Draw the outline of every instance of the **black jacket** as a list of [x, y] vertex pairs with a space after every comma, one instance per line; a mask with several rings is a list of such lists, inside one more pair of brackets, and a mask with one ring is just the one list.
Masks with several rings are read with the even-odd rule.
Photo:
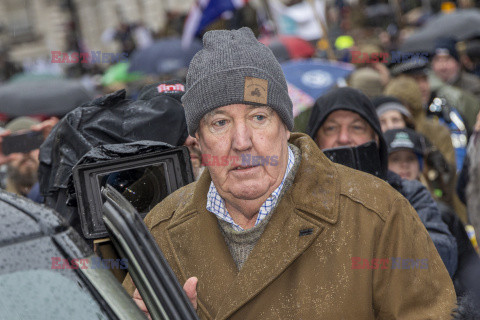
[[410, 203], [417, 212], [420, 218], [428, 232], [438, 251], [450, 275], [453, 276], [457, 269], [457, 259], [458, 254], [456, 241], [445, 222], [443, 221], [437, 205], [427, 189], [418, 180], [409, 180], [403, 179], [393, 172], [388, 171], [387, 178], [387, 182], [404, 196]]
[[473, 246], [465, 230], [465, 227], [453, 210], [448, 206], [438, 201], [438, 206], [443, 220], [448, 226], [450, 231], [455, 238], [457, 243], [458, 253], [458, 266], [452, 280], [454, 284], [457, 296], [463, 296], [470, 291], [475, 293], [480, 299], [480, 259]]

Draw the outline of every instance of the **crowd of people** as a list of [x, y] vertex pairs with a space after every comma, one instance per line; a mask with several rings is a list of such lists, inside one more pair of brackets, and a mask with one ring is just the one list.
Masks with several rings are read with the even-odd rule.
[[[0, 147], [6, 137], [28, 131], [41, 132], [45, 143], [27, 152], [4, 154], [0, 148], [0, 188], [54, 208], [81, 234], [78, 212], [71, 209], [71, 171], [76, 162], [92, 148], [106, 144], [151, 140], [188, 147], [195, 182], [171, 194], [147, 215], [145, 222], [185, 290], [201, 319], [274, 319], [360, 318], [399, 319], [480, 319], [480, 259], [477, 241], [480, 237], [480, 170], [480, 110], [479, 39], [460, 43], [452, 37], [439, 37], [431, 54], [387, 64], [378, 59], [358, 63], [343, 85], [338, 84], [319, 97], [311, 107], [295, 118], [286, 80], [276, 55], [260, 42], [251, 29], [245, 27], [237, 30], [214, 30], [203, 34], [203, 47], [191, 61], [186, 78], [150, 83], [134, 94], [119, 90], [97, 98], [64, 115], [36, 117], [28, 116], [7, 118], [0, 136]], [[397, 44], [389, 41], [379, 45], [370, 43], [335, 51], [339, 60], [350, 59], [359, 51], [369, 56], [397, 48]], [[207, 163], [205, 157], [239, 159], [246, 155], [278, 160], [254, 164], [229, 161], [223, 164]], [[147, 308], [128, 274], [122, 283], [141, 309], [148, 314]], [[321, 56], [326, 53], [318, 49], [314, 55]]]

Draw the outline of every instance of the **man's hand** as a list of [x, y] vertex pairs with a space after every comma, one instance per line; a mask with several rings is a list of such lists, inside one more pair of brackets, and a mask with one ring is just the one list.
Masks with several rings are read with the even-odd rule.
[[[192, 277], [188, 279], [187, 280], [184, 285], [183, 288], [187, 295], [195, 310], [197, 309], [197, 293], [196, 288], [198, 281], [197, 277]], [[135, 289], [133, 296], [134, 301], [140, 309], [140, 310], [144, 312], [148, 319], [150, 320], [152, 319], [144, 302], [140, 294], [139, 293], [138, 289]]]
[[149, 320], [153, 320], [152, 319], [144, 302], [143, 301], [143, 300], [139, 293], [138, 289], [135, 289], [133, 296], [133, 299], [134, 301], [140, 309], [140, 310], [144, 312], [146, 316]]
[[55, 125], [59, 122], [59, 119], [55, 117], [52, 117], [38, 124], [32, 126], [31, 129], [33, 131], [42, 131], [42, 133], [44, 137], [44, 139], [46, 139]]
[[390, 80], [390, 72], [388, 68], [382, 63], [374, 63], [369, 66], [371, 67], [379, 73], [381, 80], [382, 85], [385, 86], [387, 85]]
[[183, 288], [187, 295], [195, 310], [197, 310], [197, 293], [196, 288], [198, 281], [197, 277], [192, 277], [188, 279], [187, 280], [184, 285]]

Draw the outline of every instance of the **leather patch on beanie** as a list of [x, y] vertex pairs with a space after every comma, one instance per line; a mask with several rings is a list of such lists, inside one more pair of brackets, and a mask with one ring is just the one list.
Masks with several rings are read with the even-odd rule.
[[244, 101], [257, 103], [262, 104], [267, 104], [268, 90], [268, 80], [258, 78], [250, 77], [245, 77], [244, 92]]

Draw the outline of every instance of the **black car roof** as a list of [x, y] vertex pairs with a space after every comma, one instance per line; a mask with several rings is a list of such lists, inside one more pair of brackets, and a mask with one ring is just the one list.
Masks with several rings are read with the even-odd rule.
[[0, 246], [42, 236], [51, 236], [67, 229], [68, 225], [55, 211], [43, 205], [40, 205], [23, 197], [0, 190]]

